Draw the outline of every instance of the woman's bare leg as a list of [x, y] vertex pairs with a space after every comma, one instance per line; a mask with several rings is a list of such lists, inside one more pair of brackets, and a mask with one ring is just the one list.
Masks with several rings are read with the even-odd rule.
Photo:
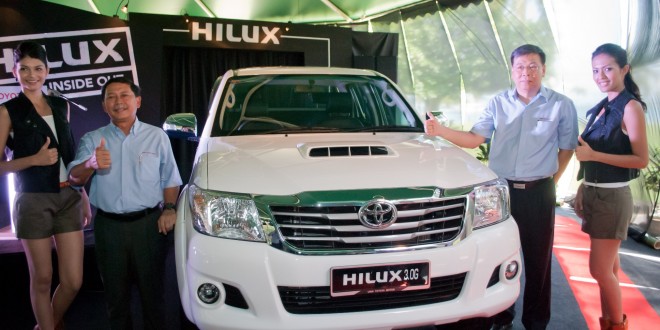
[[30, 299], [34, 315], [36, 319], [38, 328], [44, 330], [49, 330], [54, 328], [53, 313], [50, 296], [52, 276], [52, 242], [50, 237], [42, 239], [23, 239], [21, 240], [26, 256], [30, 277]]
[[53, 317], [56, 325], [62, 321], [65, 313], [75, 298], [82, 284], [83, 274], [84, 240], [82, 231], [55, 234], [55, 242], [57, 250], [60, 282], [53, 295], [52, 302]]
[[603, 317], [607, 318], [614, 324], [623, 322], [623, 315], [621, 297], [621, 292], [618, 279], [619, 261], [618, 252], [621, 241], [614, 239], [591, 239], [591, 248], [589, 264], [592, 277], [597, 281], [599, 286], [601, 299], [601, 306]]

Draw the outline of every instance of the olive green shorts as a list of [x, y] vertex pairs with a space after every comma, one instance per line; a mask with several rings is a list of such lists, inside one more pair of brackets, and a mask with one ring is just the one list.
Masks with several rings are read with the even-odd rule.
[[58, 193], [17, 193], [14, 202], [13, 219], [16, 231], [16, 237], [20, 239], [34, 239], [47, 238], [57, 234], [82, 230], [83, 226], [83, 219], [81, 193], [70, 187], [65, 187]]
[[627, 236], [628, 227], [632, 219], [633, 207], [633, 202], [630, 187], [628, 186], [617, 188], [602, 188], [585, 185], [583, 189], [583, 212], [584, 216], [582, 224], [582, 231], [588, 234], [591, 238], [598, 239], [613, 239], [626, 240]]

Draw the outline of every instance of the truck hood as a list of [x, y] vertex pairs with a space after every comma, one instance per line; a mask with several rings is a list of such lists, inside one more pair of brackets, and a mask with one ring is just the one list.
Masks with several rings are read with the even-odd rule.
[[417, 133], [360, 133], [348, 134], [334, 133], [330, 134], [309, 134], [240, 136], [216, 138], [202, 138], [198, 147], [193, 175], [194, 183], [201, 188], [227, 192], [268, 195], [291, 195], [307, 191], [345, 190], [433, 186], [447, 189], [477, 185], [498, 177], [479, 161], [459, 148], [440, 139]]

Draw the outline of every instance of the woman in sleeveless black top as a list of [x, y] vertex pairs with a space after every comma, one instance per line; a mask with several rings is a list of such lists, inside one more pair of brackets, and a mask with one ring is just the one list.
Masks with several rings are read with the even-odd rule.
[[[84, 189], [76, 190], [68, 184], [66, 166], [73, 158], [75, 151], [72, 134], [68, 121], [68, 103], [60, 98], [46, 96], [42, 91], [49, 70], [45, 49], [35, 42], [22, 42], [14, 51], [14, 64], [13, 73], [20, 85], [21, 91], [18, 96], [0, 106], [0, 150], [10, 151], [6, 161], [0, 161], [0, 174], [14, 173], [16, 194], [12, 214], [17, 236], [21, 241], [29, 265], [31, 303], [38, 329], [61, 329], [64, 314], [74, 299], [82, 283], [84, 240], [82, 230], [91, 213]], [[53, 268], [51, 259], [53, 238], [57, 252], [60, 282], [51, 299], [50, 294]]]
[[602, 315], [600, 321], [602, 329], [627, 329], [627, 317], [623, 312], [620, 287], [618, 281], [619, 261], [618, 252], [621, 241], [627, 239], [627, 228], [632, 218], [633, 204], [628, 182], [639, 175], [639, 170], [647, 166], [649, 158], [644, 112], [645, 106], [640, 97], [639, 89], [632, 79], [626, 53], [619, 45], [605, 44], [598, 47], [592, 55], [593, 79], [601, 91], [607, 94], [606, 98], [588, 112], [589, 121], [584, 131], [579, 137], [579, 145], [576, 149], [576, 157], [582, 163], [578, 179], [584, 179], [578, 190], [575, 202], [575, 213], [583, 220], [582, 230], [590, 235], [591, 243], [589, 261], [590, 273], [597, 282], [600, 290]]

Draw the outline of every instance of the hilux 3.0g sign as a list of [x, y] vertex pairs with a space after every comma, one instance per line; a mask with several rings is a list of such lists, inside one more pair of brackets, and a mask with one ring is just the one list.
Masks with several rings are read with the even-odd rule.
[[114, 28], [74, 31], [0, 37], [0, 104], [11, 98], [18, 92], [18, 84], [12, 73], [12, 69], [14, 65], [13, 50], [22, 41], [33, 40], [43, 45], [47, 52], [50, 71], [46, 84], [46, 88], [56, 90], [70, 98], [100, 95], [101, 88], [108, 79], [117, 76], [125, 76], [132, 79], [137, 84], [138, 82], [130, 31], [127, 27]]

